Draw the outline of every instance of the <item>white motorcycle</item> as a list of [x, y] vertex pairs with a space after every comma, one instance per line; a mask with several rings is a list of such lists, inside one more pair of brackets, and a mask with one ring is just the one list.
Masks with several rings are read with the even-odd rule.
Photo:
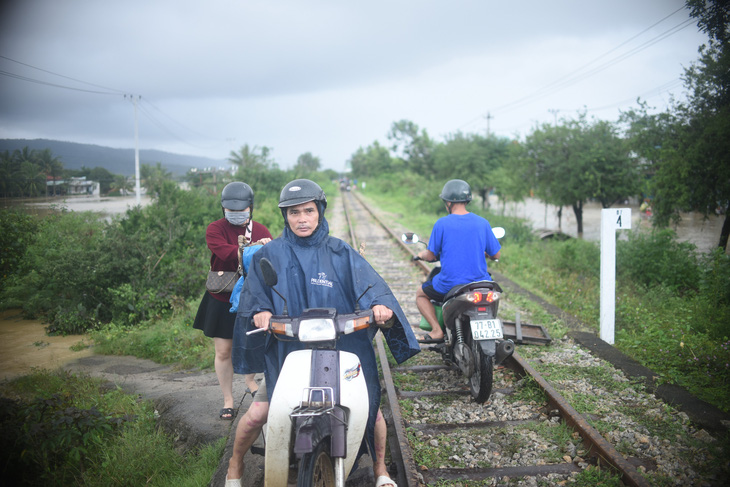
[[[349, 314], [339, 314], [333, 308], [319, 308], [307, 309], [298, 317], [287, 316], [285, 306], [283, 315], [272, 315], [268, 330], [278, 337], [298, 340], [306, 345], [306, 349], [291, 352], [286, 357], [271, 399], [268, 418], [265, 451], [265, 486], [287, 486], [291, 466], [296, 468], [297, 487], [328, 486], [344, 487], [346, 479], [353, 467], [365, 435], [369, 412], [369, 397], [365, 379], [358, 356], [352, 353], [335, 349], [338, 337], [369, 327], [373, 322], [373, 313], [370, 309]], [[260, 264], [266, 285], [283, 298], [274, 287], [278, 281], [276, 272], [269, 260], [262, 258]]]

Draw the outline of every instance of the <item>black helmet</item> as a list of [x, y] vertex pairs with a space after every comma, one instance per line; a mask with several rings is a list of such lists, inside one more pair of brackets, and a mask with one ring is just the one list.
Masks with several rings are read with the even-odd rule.
[[278, 206], [281, 208], [286, 208], [298, 205], [312, 201], [316, 203], [322, 214], [327, 205], [326, 195], [320, 186], [311, 180], [305, 179], [296, 179], [286, 185], [281, 192]]
[[221, 194], [221, 206], [226, 209], [233, 210], [243, 210], [250, 207], [253, 211], [254, 203], [254, 193], [251, 187], [247, 184], [243, 182], [231, 182], [224, 187]]
[[454, 179], [447, 182], [444, 186], [440, 195], [440, 197], [443, 201], [452, 202], [468, 203], [471, 201], [472, 197], [471, 189], [468, 183], [459, 179]]

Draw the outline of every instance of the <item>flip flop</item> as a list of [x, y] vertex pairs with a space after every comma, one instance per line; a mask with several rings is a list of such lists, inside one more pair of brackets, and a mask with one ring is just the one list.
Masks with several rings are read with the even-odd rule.
[[383, 475], [377, 478], [376, 482], [375, 487], [380, 487], [384, 485], [392, 485], [395, 487], [397, 487], [397, 484], [390, 477]]
[[438, 339], [433, 339], [429, 334], [425, 334], [423, 335], [424, 339], [420, 340], [417, 341], [420, 343], [425, 344], [429, 344], [442, 343], [445, 341], [444, 338]]
[[219, 418], [223, 420], [229, 420], [227, 421], [233, 420], [236, 416], [237, 412], [235, 409], [231, 408], [224, 408], [220, 410], [220, 413]]
[[242, 487], [242, 479], [229, 479], [226, 475], [225, 487]]

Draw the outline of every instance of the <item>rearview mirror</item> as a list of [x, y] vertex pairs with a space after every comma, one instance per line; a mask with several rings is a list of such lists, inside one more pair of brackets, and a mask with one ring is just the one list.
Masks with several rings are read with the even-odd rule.
[[259, 263], [264, 280], [265, 284], [270, 287], [275, 286], [278, 282], [278, 276], [272, 264], [266, 257], [261, 259]]
[[418, 243], [419, 239], [418, 235], [412, 232], [408, 232], [403, 234], [402, 234], [401, 238], [404, 243], [409, 244]]

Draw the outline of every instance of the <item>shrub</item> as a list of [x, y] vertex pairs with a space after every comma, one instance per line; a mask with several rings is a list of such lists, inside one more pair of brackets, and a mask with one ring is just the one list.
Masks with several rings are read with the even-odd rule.
[[694, 245], [676, 241], [676, 234], [671, 230], [654, 230], [649, 233], [638, 231], [630, 232], [628, 241], [619, 241], [617, 245], [617, 274], [624, 279], [630, 279], [635, 282], [650, 288], [660, 285], [678, 293], [698, 290], [700, 274]]
[[569, 239], [564, 241], [556, 241], [552, 243], [555, 253], [555, 261], [550, 265], [564, 275], [576, 274], [586, 277], [596, 278], [600, 277], [600, 248], [593, 242], [589, 242], [579, 239]]
[[0, 285], [0, 291], [5, 285], [6, 278], [14, 273], [21, 263], [26, 248], [33, 239], [38, 226], [38, 220], [29, 215], [24, 214], [18, 211], [0, 210], [0, 270], [1, 274]]
[[3, 398], [0, 419], [0, 429], [5, 446], [2, 450], [3, 478], [15, 485], [71, 485], [87, 466], [87, 458], [104, 446], [104, 440], [116, 431], [126, 422], [135, 418], [104, 413], [95, 406], [82, 407], [77, 404], [75, 394], [58, 392], [45, 397], [39, 396], [27, 402]]

